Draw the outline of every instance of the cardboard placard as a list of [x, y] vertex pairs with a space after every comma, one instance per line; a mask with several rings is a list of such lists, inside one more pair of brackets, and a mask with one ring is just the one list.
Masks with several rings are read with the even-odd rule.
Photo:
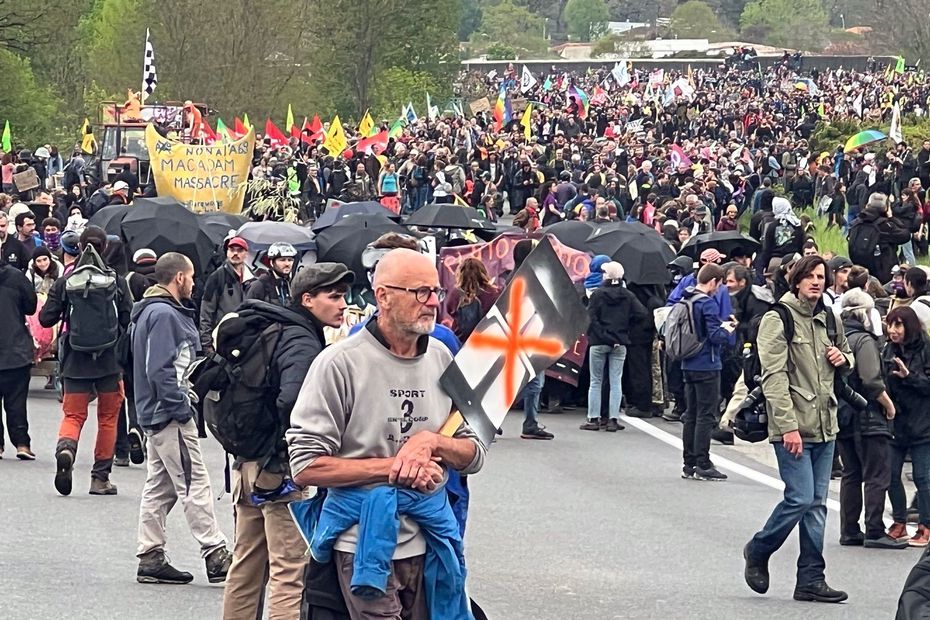
[[474, 101], [469, 104], [471, 110], [473, 114], [477, 114], [480, 112], [486, 112], [491, 110], [491, 105], [489, 100], [486, 96], [482, 98]]
[[23, 192], [39, 188], [40, 185], [38, 176], [36, 172], [33, 168], [28, 168], [27, 170], [13, 175], [14, 184], [18, 192]]

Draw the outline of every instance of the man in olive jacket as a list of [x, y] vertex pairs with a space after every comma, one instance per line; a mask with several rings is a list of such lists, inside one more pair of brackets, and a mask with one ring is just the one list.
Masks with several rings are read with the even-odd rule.
[[793, 327], [793, 336], [789, 341], [782, 319], [774, 312], [767, 313], [761, 321], [757, 337], [763, 392], [767, 403], [769, 436], [775, 451], [781, 478], [785, 484], [784, 498], [776, 507], [762, 530], [756, 534], [744, 548], [746, 582], [756, 593], [766, 593], [769, 584], [768, 559], [784, 542], [795, 527], [799, 526], [800, 552], [794, 598], [800, 601], [843, 602], [848, 594], [828, 587], [824, 576], [823, 539], [827, 512], [826, 503], [838, 427], [834, 380], [837, 371], [850, 372], [854, 359], [841, 325], [837, 324], [832, 340], [828, 328], [828, 311], [821, 300], [826, 284], [827, 265], [820, 256], [807, 256], [798, 261], [789, 278], [790, 292], [781, 297], [780, 303], [787, 307]]

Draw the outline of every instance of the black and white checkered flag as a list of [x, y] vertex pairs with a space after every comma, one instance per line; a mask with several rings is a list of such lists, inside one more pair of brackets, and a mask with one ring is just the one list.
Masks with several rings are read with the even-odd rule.
[[143, 65], [143, 73], [141, 99], [143, 103], [149, 95], [153, 93], [158, 82], [155, 65], [154, 50], [150, 40], [149, 30], [147, 28]]

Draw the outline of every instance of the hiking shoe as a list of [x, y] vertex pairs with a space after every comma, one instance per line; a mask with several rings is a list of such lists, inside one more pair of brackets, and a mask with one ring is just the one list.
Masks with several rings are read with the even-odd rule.
[[598, 419], [589, 419], [579, 427], [581, 430], [596, 431], [600, 431], [600, 425]]
[[898, 541], [908, 541], [910, 537], [905, 524], [896, 522], [891, 527], [887, 532], [887, 536]]
[[181, 571], [171, 566], [163, 550], [153, 550], [141, 556], [137, 574], [137, 582], [142, 583], [181, 584], [190, 583], [193, 579], [193, 575], [188, 572]]
[[115, 456], [113, 460], [113, 465], [116, 467], [129, 467], [130, 463], [129, 457], [121, 456]]
[[554, 435], [546, 431], [541, 427], [536, 427], [538, 428], [528, 430], [524, 430], [521, 434], [521, 438], [526, 439], [546, 440], [550, 440], [554, 439]]
[[681, 479], [693, 479], [694, 477], [695, 468], [692, 466], [685, 465], [682, 469]]
[[210, 583], [219, 583], [225, 581], [227, 574], [232, 562], [233, 556], [224, 545], [215, 549], [208, 554], [205, 559], [206, 572]]
[[606, 430], [608, 432], [615, 432], [619, 430], [624, 430], [625, 426], [620, 424], [616, 418], [610, 418], [607, 423]]
[[886, 549], [904, 549], [909, 547], [909, 542], [904, 540], [897, 540], [891, 537], [886, 534], [874, 539], [867, 539], [863, 541], [862, 545], [867, 548]]
[[743, 555], [745, 561], [744, 574], [744, 578], [747, 585], [755, 592], [759, 594], [765, 594], [769, 587], [769, 574], [767, 562], [755, 562], [750, 559], [748, 551], [750, 542], [744, 546]]
[[919, 525], [918, 528], [917, 533], [907, 541], [909, 546], [916, 547], [927, 547], [930, 542], [930, 529], [923, 525]]
[[92, 477], [89, 494], [94, 495], [117, 495], [117, 487], [108, 480], [100, 480]]
[[728, 476], [718, 471], [713, 465], [708, 468], [704, 468], [696, 467], [694, 473], [694, 477], [696, 480], [709, 481], [726, 481]]
[[136, 428], [131, 428], [128, 432], [129, 454], [130, 461], [134, 464], [142, 464], [145, 459], [144, 441], [141, 432]]
[[72, 488], [72, 472], [74, 460], [74, 452], [69, 449], [65, 448], [60, 450], [56, 454], [56, 473], [54, 481], [55, 488], [61, 495], [65, 496], [70, 495]]
[[721, 429], [713, 429], [711, 436], [712, 439], [721, 443], [725, 445], [734, 445], [734, 435], [732, 431]]
[[830, 588], [823, 580], [815, 583], [804, 586], [796, 586], [793, 596], [794, 600], [801, 601], [835, 603], [840, 603], [847, 600], [848, 596], [846, 592], [841, 591]]
[[18, 446], [16, 455], [17, 459], [27, 461], [34, 461], [36, 458], [35, 454], [31, 451], [30, 447], [26, 446]]

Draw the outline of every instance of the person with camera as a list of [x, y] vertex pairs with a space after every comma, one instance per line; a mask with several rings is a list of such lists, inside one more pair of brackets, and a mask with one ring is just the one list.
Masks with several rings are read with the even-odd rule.
[[[908, 306], [892, 309], [886, 318], [888, 340], [882, 354], [882, 359], [888, 378], [888, 389], [897, 411], [894, 424], [894, 439], [891, 445], [891, 476], [888, 494], [892, 505], [893, 524], [887, 534], [894, 539], [908, 541], [910, 546], [925, 547], [930, 543], [930, 416], [926, 416], [926, 401], [930, 394], [930, 341], [913, 309]], [[908, 540], [906, 527], [907, 503], [901, 477], [905, 456], [909, 451], [912, 461], [914, 482], [917, 488], [919, 520], [917, 534]]]
[[767, 313], [760, 322], [757, 338], [758, 355], [762, 370], [762, 386], [767, 405], [769, 438], [773, 446], [781, 478], [785, 485], [784, 498], [776, 507], [763, 528], [744, 546], [745, 582], [755, 592], [764, 594], [769, 588], [768, 560], [784, 543], [795, 527], [799, 527], [800, 550], [794, 600], [838, 603], [847, 600], [847, 593], [829, 588], [824, 577], [823, 541], [827, 510], [826, 501], [832, 467], [836, 434], [838, 430], [834, 385], [837, 370], [852, 368], [854, 359], [844, 333], [836, 328], [836, 322], [821, 300], [827, 284], [827, 263], [817, 255], [800, 258], [792, 270], [789, 279], [790, 290], [778, 300], [788, 311], [784, 319], [776, 312]]
[[[871, 323], [871, 313], [875, 302], [863, 289], [854, 289], [843, 295], [841, 315], [846, 336], [856, 361], [854, 372], [848, 376], [847, 384], [850, 389], [865, 399], [857, 404], [851, 399], [839, 399], [838, 410], [839, 432], [837, 436], [837, 446], [842, 457], [843, 469], [840, 495], [841, 545], [885, 549], [899, 549], [908, 547], [907, 542], [896, 540], [886, 534], [883, 519], [886, 492], [890, 482], [889, 446], [892, 435], [889, 422], [895, 418], [895, 407], [886, 390], [878, 338], [874, 335]], [[859, 525], [864, 503], [865, 513], [865, 535]]]

